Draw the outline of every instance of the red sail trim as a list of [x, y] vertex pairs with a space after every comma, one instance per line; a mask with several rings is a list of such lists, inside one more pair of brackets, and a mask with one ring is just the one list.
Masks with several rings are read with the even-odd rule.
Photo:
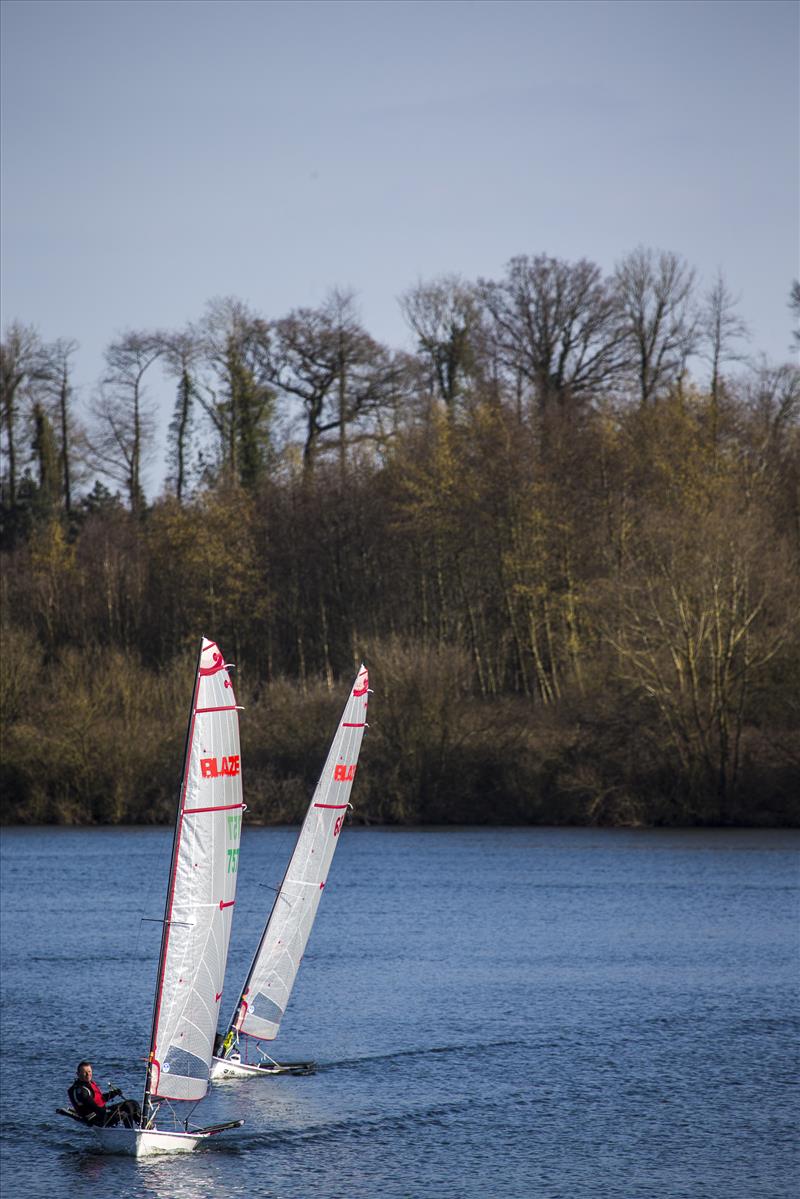
[[228, 805], [213, 806], [191, 809], [183, 809], [181, 814], [194, 814], [225, 810], [238, 809], [243, 809], [245, 805], [241, 803], [235, 803]]
[[234, 906], [235, 900], [226, 902], [220, 899], [219, 906], [220, 910], [230, 907]]
[[212, 655], [213, 665], [207, 668], [200, 667], [199, 672], [200, 676], [207, 677], [216, 673], [225, 668], [224, 658], [216, 643], [211, 643], [204, 647], [202, 653], [204, 653], [213, 648], [219, 651]]
[[365, 727], [366, 722], [343, 722], [341, 727], [352, 728], [361, 728]]
[[241, 1031], [241, 1025], [247, 1016], [247, 1011], [249, 1006], [243, 994], [242, 994], [235, 1010], [230, 1025], [230, 1029], [236, 1029], [236, 1031]]
[[321, 808], [334, 810], [338, 810], [347, 808], [351, 805], [347, 804], [337, 804], [339, 805], [315, 802], [314, 805], [315, 808]]
[[201, 714], [225, 711], [236, 711], [238, 706], [234, 704], [235, 705], [228, 705], [215, 707], [201, 708], [195, 709], [195, 714]]

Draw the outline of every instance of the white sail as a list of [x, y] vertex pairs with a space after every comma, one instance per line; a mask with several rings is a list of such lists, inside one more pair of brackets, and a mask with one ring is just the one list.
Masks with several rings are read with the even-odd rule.
[[198, 1100], [206, 1094], [229, 942], [236, 887], [243, 802], [238, 717], [234, 691], [222, 655], [215, 643], [203, 638], [190, 719], [168, 897], [148, 1071], [147, 1093], [155, 1098]]
[[273, 1039], [277, 1034], [312, 927], [347, 810], [365, 725], [368, 700], [368, 673], [363, 664], [356, 678], [320, 778], [306, 814], [299, 837], [237, 1006], [231, 1026], [241, 1033], [264, 1040]]

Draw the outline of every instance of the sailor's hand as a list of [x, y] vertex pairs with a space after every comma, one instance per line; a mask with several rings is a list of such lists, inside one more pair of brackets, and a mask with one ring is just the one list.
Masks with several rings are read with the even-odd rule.
[[108, 1093], [108, 1098], [111, 1099], [117, 1097], [122, 1096], [122, 1089], [114, 1087]]

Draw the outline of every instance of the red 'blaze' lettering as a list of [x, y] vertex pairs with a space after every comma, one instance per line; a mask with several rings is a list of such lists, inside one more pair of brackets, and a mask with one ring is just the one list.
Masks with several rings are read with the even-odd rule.
[[200, 759], [201, 772], [202, 778], [215, 778], [223, 776], [236, 777], [240, 772], [240, 755], [231, 755], [222, 757], [219, 761], [215, 758]]
[[356, 769], [356, 764], [350, 765], [337, 765], [334, 769], [334, 781], [352, 781], [354, 777]]

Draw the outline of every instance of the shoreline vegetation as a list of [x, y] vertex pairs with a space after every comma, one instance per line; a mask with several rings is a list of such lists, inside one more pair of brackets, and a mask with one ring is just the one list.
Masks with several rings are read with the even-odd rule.
[[[723, 280], [700, 296], [692, 270], [677, 256], [638, 249], [608, 277], [587, 261], [516, 257], [498, 281], [445, 278], [413, 288], [401, 301], [418, 350], [412, 355], [380, 346], [360, 325], [352, 297], [336, 291], [323, 306], [267, 321], [232, 299], [211, 302], [203, 320], [180, 331], [129, 332], [110, 345], [87, 428], [79, 422], [71, 384], [72, 342], [43, 343], [31, 327], [12, 323], [2, 342], [0, 769], [5, 824], [171, 823], [197, 640], [205, 632], [236, 666], [245, 795], [251, 821], [285, 825], [302, 817], [358, 662], [367, 663], [374, 690], [351, 818], [369, 824], [490, 824], [797, 827], [800, 815], [800, 370], [743, 356], [744, 330]], [[145, 385], [157, 369], [175, 381], [168, 478], [162, 496], [147, 501], [141, 483], [154, 428]]]
[[[550, 713], [518, 696], [489, 700], [475, 693], [468, 655], [450, 648], [412, 656], [397, 642], [376, 649], [367, 657], [375, 690], [349, 818], [355, 824], [434, 825], [587, 825], [627, 827], [798, 827], [796, 774], [749, 756], [734, 799], [722, 810], [714, 790], [694, 786], [669, 763], [669, 745], [659, 746], [636, 719], [627, 701], [613, 711], [604, 692], [605, 720], [598, 719], [594, 694], [571, 696]], [[33, 703], [37, 724], [23, 717], [7, 726], [2, 768], [4, 824], [172, 824], [194, 657], [188, 650], [165, 675], [149, 670], [131, 654], [71, 651], [61, 655], [58, 669], [47, 666], [35, 647], [21, 638], [14, 668], [21, 662], [28, 670], [25, 689], [32, 700], [43, 683], [48, 694]], [[309, 682], [283, 679], [253, 687], [246, 677], [238, 679], [243, 776], [249, 823], [263, 825], [299, 824], [322, 767], [350, 679]]]

